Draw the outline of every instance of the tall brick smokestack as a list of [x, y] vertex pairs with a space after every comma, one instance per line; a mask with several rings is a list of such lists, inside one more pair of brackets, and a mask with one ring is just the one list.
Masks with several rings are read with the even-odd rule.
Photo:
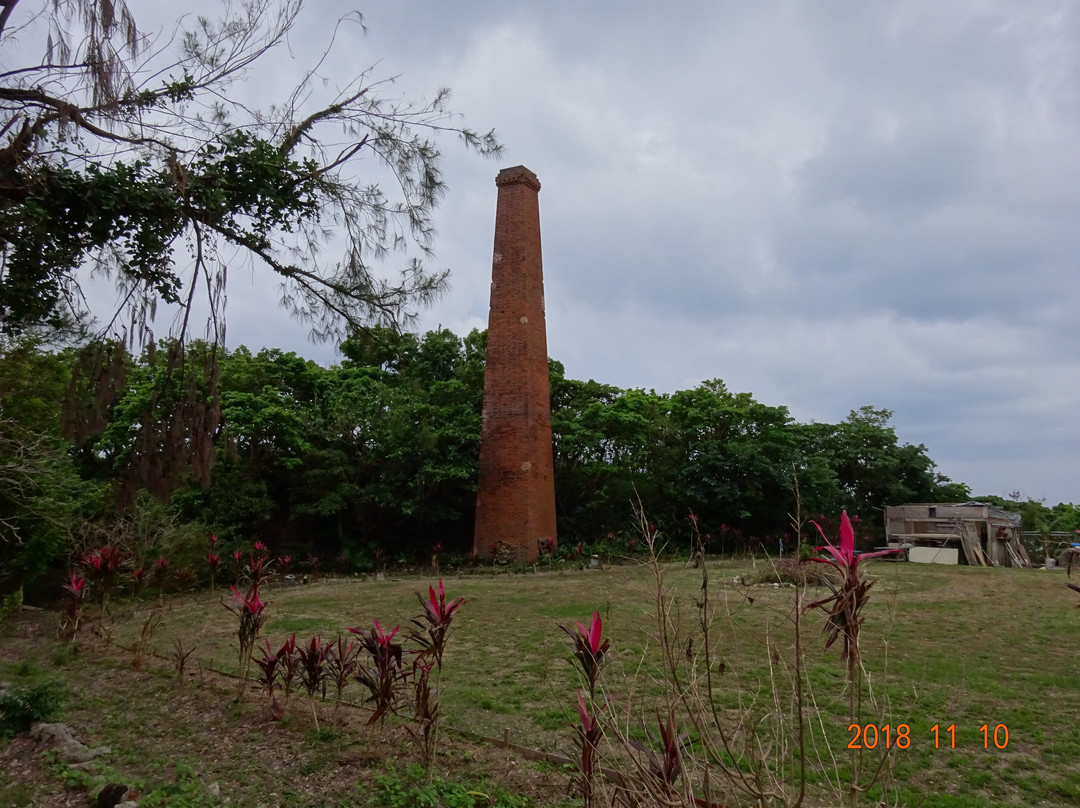
[[553, 458], [538, 196], [541, 187], [536, 175], [521, 165], [501, 170], [496, 179], [498, 190], [489, 317], [474, 549], [481, 557], [489, 554], [494, 543], [501, 541], [513, 547], [518, 562], [532, 562], [538, 557], [540, 539], [556, 540]]

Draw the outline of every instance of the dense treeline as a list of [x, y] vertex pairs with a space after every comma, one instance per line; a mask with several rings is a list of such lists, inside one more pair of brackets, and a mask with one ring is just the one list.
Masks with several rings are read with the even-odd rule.
[[[162, 552], [195, 558], [208, 531], [237, 544], [261, 540], [277, 553], [362, 567], [470, 553], [482, 404], [485, 334], [474, 331], [463, 339], [444, 329], [418, 336], [377, 329], [343, 342], [341, 364], [328, 368], [281, 350], [239, 348], [205, 363], [207, 346], [189, 346], [182, 364], [162, 345], [137, 357], [121, 354], [126, 366], [107, 396], [107, 418], [90, 424], [79, 409], [63, 408], [77, 352], [45, 350], [28, 339], [4, 344], [0, 360], [0, 522], [6, 588], [102, 540], [122, 542], [139, 564]], [[970, 490], [938, 474], [925, 446], [900, 443], [886, 411], [863, 406], [839, 424], [796, 423], [783, 406], [768, 406], [715, 380], [670, 395], [567, 379], [559, 361], [550, 362], [558, 517], [562, 549], [607, 544], [626, 548], [632, 539], [630, 502], [639, 496], [652, 521], [677, 545], [688, 543], [691, 512], [713, 551], [776, 550], [784, 539], [790, 549], [798, 496], [803, 516], [857, 514], [866, 542], [877, 540], [884, 505], [912, 501], [963, 501]], [[184, 465], [185, 452], [201, 450], [176, 413], [215, 419], [212, 472], [205, 479]], [[1075, 508], [1024, 503], [1025, 516], [1049, 530], [1079, 527]], [[165, 505], [138, 488], [156, 474], [181, 480]], [[215, 394], [207, 378], [220, 373]], [[140, 430], [149, 420], [161, 427]]]

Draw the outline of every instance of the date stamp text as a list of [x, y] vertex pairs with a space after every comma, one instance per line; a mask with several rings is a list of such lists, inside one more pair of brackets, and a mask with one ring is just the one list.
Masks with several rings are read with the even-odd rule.
[[[848, 727], [848, 732], [853, 733], [848, 745], [848, 749], [875, 749], [879, 748], [904, 750], [910, 748], [914, 742], [909, 724], [903, 723], [878, 725], [873, 723], [865, 724], [852, 723]], [[978, 728], [983, 748], [1005, 750], [1009, 743], [1009, 731], [1006, 725], [1000, 723], [992, 727], [987, 723]], [[944, 727], [935, 723], [930, 729], [930, 737], [925, 739], [928, 743], [932, 739], [935, 749], [957, 749], [957, 731], [955, 723]]]

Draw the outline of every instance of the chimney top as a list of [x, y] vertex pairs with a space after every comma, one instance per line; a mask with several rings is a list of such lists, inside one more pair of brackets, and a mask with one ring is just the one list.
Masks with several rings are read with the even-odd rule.
[[496, 185], [500, 187], [506, 185], [522, 183], [527, 185], [537, 191], [539, 191], [541, 186], [537, 176], [531, 171], [522, 165], [513, 167], [505, 168], [500, 171], [496, 178]]

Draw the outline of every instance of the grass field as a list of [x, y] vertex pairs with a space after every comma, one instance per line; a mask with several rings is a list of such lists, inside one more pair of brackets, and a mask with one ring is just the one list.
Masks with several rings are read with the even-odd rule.
[[[1080, 600], [1065, 588], [1062, 571], [945, 567], [870, 562], [869, 576], [878, 579], [865, 612], [861, 646], [873, 702], [864, 703], [862, 722], [880, 728], [908, 725], [910, 745], [890, 752], [886, 791], [874, 790], [861, 803], [913, 806], [1063, 806], [1080, 804]], [[646, 567], [624, 566], [606, 570], [547, 574], [446, 577], [447, 595], [470, 599], [456, 618], [445, 664], [444, 724], [491, 738], [508, 734], [518, 745], [570, 754], [577, 678], [560, 624], [585, 623], [596, 609], [614, 649], [602, 681], [610, 715], [630, 704], [632, 713], [650, 716], [666, 695], [659, 675], [654, 579]], [[764, 725], [785, 711], [771, 698], [772, 689], [789, 687], [796, 589], [737, 582], [752, 573], [747, 562], [709, 563], [714, 664], [724, 663], [711, 698], [724, 715], [747, 715]], [[268, 591], [270, 619], [262, 632], [275, 648], [291, 634], [331, 638], [351, 627], [406, 625], [420, 611], [413, 592], [428, 585], [427, 579], [381, 581], [342, 579]], [[849, 740], [844, 671], [837, 648], [823, 650], [823, 614], [811, 610], [802, 619], [806, 682], [809, 689], [811, 804], [827, 804], [829, 778], [844, 777]], [[150, 646], [163, 658], [150, 663], [168, 671], [167, 657], [177, 640], [194, 649], [190, 667], [236, 670], [235, 617], [206, 593], [169, 602]], [[665, 570], [680, 648], [697, 627], [701, 572], [674, 564]], [[126, 647], [139, 635], [142, 612], [113, 627], [113, 642]], [[261, 722], [262, 697], [254, 693], [246, 699], [246, 721]], [[297, 699], [286, 722], [311, 722]], [[9, 666], [27, 651], [5, 648]], [[360, 701], [359, 685], [352, 685], [345, 698]], [[67, 669], [89, 664], [85, 653]], [[865, 759], [875, 761], [884, 741]], [[778, 746], [774, 759], [791, 753]], [[810, 600], [826, 590], [808, 589]]]

